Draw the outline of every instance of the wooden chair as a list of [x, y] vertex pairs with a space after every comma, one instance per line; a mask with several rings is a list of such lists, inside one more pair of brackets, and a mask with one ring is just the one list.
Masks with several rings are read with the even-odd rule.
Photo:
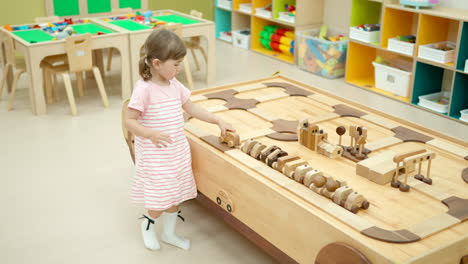
[[[207, 62], [207, 56], [204, 50], [201, 46], [200, 44], [201, 40], [200, 36], [195, 36], [197, 37], [192, 37], [188, 40], [184, 41], [185, 45], [191, 52], [196, 65], [196, 69], [200, 71], [200, 66], [197, 58], [195, 52], [195, 50], [200, 50], [205, 61], [206, 64]], [[200, 12], [195, 10], [190, 10], [190, 15], [200, 18], [202, 18], [203, 14], [203, 13]]]
[[[112, 9], [111, 14], [113, 16], [120, 15], [124, 15], [129, 14], [133, 12], [133, 9], [128, 7], [129, 8], [126, 8]], [[109, 48], [108, 52], [107, 61], [107, 65], [106, 70], [109, 71], [111, 70], [112, 57], [114, 48]]]
[[122, 120], [122, 131], [126, 142], [128, 146], [131, 157], [134, 163], [135, 163], [135, 150], [134, 152], [135, 147], [134, 134], [127, 130], [125, 125], [128, 109], [128, 105], [131, 99], [127, 99], [123, 104], [122, 109], [122, 116], [121, 114]]
[[4, 46], [5, 56], [5, 65], [3, 74], [2, 79], [0, 83], [0, 99], [3, 92], [3, 87], [5, 86], [10, 69], [14, 75], [13, 81], [9, 98], [8, 103], [8, 110], [11, 110], [12, 108], [14, 97], [16, 90], [19, 77], [26, 71], [26, 67], [23, 59], [17, 59], [15, 55], [13, 39], [6, 33], [0, 32], [1, 35], [2, 33], [0, 46]]
[[[78, 73], [79, 76], [82, 76], [82, 72], [91, 71], [93, 72], [102, 100], [104, 106], [108, 108], [108, 100], [100, 72], [99, 68], [93, 65], [92, 56], [92, 50], [91, 46], [92, 42], [92, 35], [88, 33], [81, 35], [67, 37], [65, 41], [68, 63], [68, 64], [55, 66], [47, 63], [43, 63], [43, 67], [54, 74], [61, 74], [63, 79], [72, 114], [76, 116], [77, 111], [69, 73]], [[49, 85], [50, 83], [50, 76], [49, 74], [45, 81]], [[78, 79], [78, 86], [82, 85], [82, 79]]]

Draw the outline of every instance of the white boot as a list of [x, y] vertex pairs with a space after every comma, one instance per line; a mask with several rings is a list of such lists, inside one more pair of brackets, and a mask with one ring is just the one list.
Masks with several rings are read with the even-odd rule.
[[144, 243], [146, 247], [147, 248], [151, 250], [158, 250], [160, 249], [160, 245], [157, 238], [155, 230], [155, 225], [158, 220], [159, 219], [154, 219], [149, 216], [143, 215], [143, 220], [141, 223], [141, 230]]
[[177, 222], [178, 214], [177, 212], [173, 213], [170, 213], [164, 212], [162, 216], [163, 220], [163, 231], [161, 237], [162, 241], [169, 244], [176, 246], [183, 249], [188, 250], [190, 247], [190, 241], [186, 239], [180, 237], [175, 234], [176, 222]]

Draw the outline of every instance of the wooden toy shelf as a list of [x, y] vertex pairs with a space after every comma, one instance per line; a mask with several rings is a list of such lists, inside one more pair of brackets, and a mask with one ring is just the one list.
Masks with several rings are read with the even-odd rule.
[[[219, 0], [215, 0], [215, 10], [216, 38], [226, 40], [221, 36], [221, 32], [244, 29], [251, 29], [251, 44], [250, 48], [254, 51], [290, 63], [294, 63], [294, 55], [286, 54], [266, 49], [260, 43], [260, 31], [267, 25], [274, 25], [291, 30], [295, 32], [308, 26], [322, 23], [324, 4], [324, 0], [233, 0], [229, 9], [225, 7], [227, 1]], [[296, 13], [294, 18], [294, 22], [284, 20], [280, 18], [280, 12], [283, 12], [285, 4], [296, 6]], [[267, 17], [261, 14], [257, 13], [257, 8], [262, 8], [270, 4], [272, 7], [271, 17]], [[250, 9], [246, 12], [245, 4], [250, 4]]]
[[[353, 4], [351, 20], [351, 26], [356, 26], [362, 24], [368, 24], [381, 23], [380, 43], [368, 43], [350, 38], [346, 72], [346, 81], [351, 84], [405, 103], [411, 104], [417, 107], [445, 117], [451, 118], [461, 122], [460, 117], [460, 111], [468, 108], [468, 96], [467, 87], [468, 72], [465, 72], [465, 65], [468, 58], [468, 11], [438, 6], [432, 9], [418, 9], [406, 8], [396, 4], [390, 4], [385, 1], [353, 0]], [[404, 69], [411, 74], [407, 96], [399, 96], [377, 87], [372, 63], [378, 55], [389, 61], [403, 61], [412, 65], [411, 69]], [[420, 57], [421, 46], [446, 41], [455, 43], [455, 59], [451, 62], [438, 61]], [[419, 97], [439, 92], [449, 92], [448, 111], [443, 113], [419, 105]], [[389, 39], [404, 35], [413, 35], [417, 37], [413, 49], [406, 53], [389, 49]], [[363, 10], [374, 15], [367, 17], [363, 15]]]

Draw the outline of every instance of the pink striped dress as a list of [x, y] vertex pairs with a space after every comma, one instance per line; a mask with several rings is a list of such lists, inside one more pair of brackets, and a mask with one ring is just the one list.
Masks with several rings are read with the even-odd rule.
[[184, 132], [184, 119], [182, 109], [182, 105], [189, 99], [190, 91], [174, 78], [168, 86], [160, 86], [150, 81], [145, 82], [141, 80], [137, 82], [128, 107], [140, 111], [141, 115], [139, 121], [143, 126], [164, 132], [170, 136], [173, 142], [166, 147], [157, 147], [148, 139], [141, 137], [135, 137], [135, 155], [136, 171], [130, 196], [133, 203], [142, 204], [149, 210], [164, 210], [197, 196], [197, 190], [193, 175], [190, 148]]

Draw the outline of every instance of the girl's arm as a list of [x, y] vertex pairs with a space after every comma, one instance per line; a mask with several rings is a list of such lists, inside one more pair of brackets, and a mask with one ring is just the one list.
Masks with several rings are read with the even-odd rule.
[[218, 125], [221, 131], [221, 133], [224, 137], [226, 130], [232, 131], [235, 131], [231, 124], [225, 122], [221, 119], [215, 115], [209, 112], [202, 107], [198, 105], [193, 103], [189, 98], [182, 106], [185, 111], [192, 116], [203, 121], [214, 124]]
[[137, 110], [131, 109], [133, 108], [128, 108], [127, 115], [125, 123], [126, 128], [132, 133], [137, 136], [143, 137], [149, 139], [157, 146], [162, 146], [166, 147], [168, 143], [172, 143], [170, 136], [157, 130], [155, 130], [145, 127], [138, 122], [138, 119], [141, 114], [141, 112]]

